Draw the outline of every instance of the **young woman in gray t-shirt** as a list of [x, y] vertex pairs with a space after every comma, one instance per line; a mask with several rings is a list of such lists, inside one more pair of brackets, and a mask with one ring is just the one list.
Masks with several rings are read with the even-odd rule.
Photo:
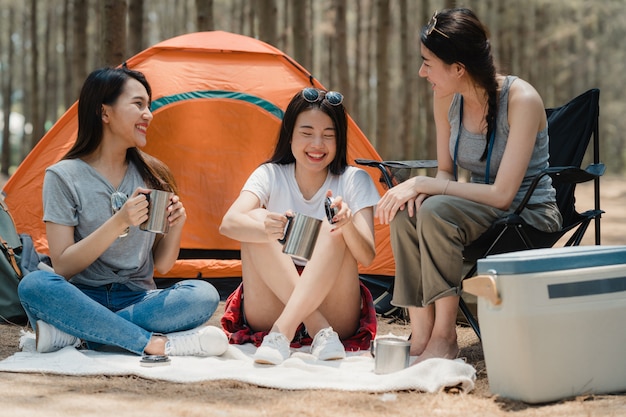
[[[47, 169], [44, 181], [44, 217], [53, 271], [34, 271], [22, 279], [18, 290], [21, 301], [36, 332], [36, 345], [39, 352], [50, 352], [83, 342], [90, 348], [113, 345], [140, 355], [220, 355], [227, 349], [228, 343], [222, 329], [203, 325], [212, 315], [220, 301], [216, 288], [201, 280], [186, 280], [166, 289], [156, 289], [153, 277], [154, 269], [165, 274], [174, 264], [178, 255], [182, 230], [186, 217], [185, 209], [177, 194], [172, 175], [163, 163], [138, 150], [146, 144], [146, 131], [153, 117], [150, 110], [151, 89], [143, 74], [124, 68], [101, 68], [90, 74], [83, 85], [78, 106], [78, 136], [74, 145], [61, 161]], [[141, 230], [138, 226], [148, 218], [148, 203], [146, 195], [151, 188], [173, 192], [168, 209], [169, 233], [157, 234]]]

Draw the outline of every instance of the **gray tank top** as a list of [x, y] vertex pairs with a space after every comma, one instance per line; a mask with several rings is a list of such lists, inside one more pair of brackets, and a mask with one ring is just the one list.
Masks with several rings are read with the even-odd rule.
[[[470, 182], [485, 183], [486, 167], [487, 160], [480, 160], [485, 148], [485, 134], [477, 134], [467, 131], [461, 124], [460, 115], [462, 99], [461, 94], [455, 94], [449, 110], [448, 117], [451, 128], [449, 147], [452, 160], [454, 156], [458, 137], [457, 164], [471, 173]], [[495, 138], [491, 153], [488, 182], [492, 184], [498, 172], [509, 134], [508, 115], [508, 99], [510, 86], [518, 78], [514, 76], [507, 76], [502, 87], [499, 99]], [[530, 185], [534, 176], [549, 166], [548, 131], [547, 127], [538, 133], [530, 162], [521, 185], [513, 202], [511, 208], [517, 207]], [[556, 194], [550, 176], [544, 176], [530, 199], [529, 204], [537, 204], [555, 201]], [[459, 127], [461, 131], [459, 136]]]

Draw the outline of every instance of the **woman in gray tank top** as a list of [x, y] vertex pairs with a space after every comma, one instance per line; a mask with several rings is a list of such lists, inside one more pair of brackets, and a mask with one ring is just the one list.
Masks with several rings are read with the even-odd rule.
[[[392, 247], [396, 264], [393, 304], [408, 308], [411, 322], [411, 356], [418, 356], [416, 363], [432, 357], [455, 358], [458, 353], [456, 318], [461, 287], [464, 247], [479, 237], [497, 218], [515, 210], [534, 175], [548, 166], [548, 145], [547, 122], [543, 102], [537, 91], [528, 83], [515, 77], [506, 77], [496, 72], [486, 29], [473, 12], [467, 9], [453, 9], [436, 12], [421, 32], [421, 54], [423, 61], [418, 74], [431, 84], [434, 98], [434, 114], [436, 129], [438, 169], [436, 177], [416, 176], [389, 190], [378, 203], [376, 214], [381, 223], [390, 225]], [[544, 178], [522, 218], [540, 230], [551, 231], [560, 229], [561, 217], [555, 202], [555, 192], [548, 176]], [[457, 180], [457, 165], [471, 172], [470, 182]]]

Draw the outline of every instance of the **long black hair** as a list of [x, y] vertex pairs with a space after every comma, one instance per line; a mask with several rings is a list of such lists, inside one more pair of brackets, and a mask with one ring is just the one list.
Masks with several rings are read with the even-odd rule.
[[[100, 145], [103, 137], [102, 104], [113, 105], [122, 93], [126, 82], [130, 79], [134, 79], [143, 85], [151, 102], [151, 87], [143, 74], [125, 67], [115, 68], [106, 67], [96, 70], [89, 74], [84, 83], [81, 90], [78, 103], [78, 134], [75, 143], [62, 159], [76, 159], [92, 154]], [[176, 183], [168, 167], [162, 162], [135, 147], [127, 149], [126, 159], [137, 167], [147, 185], [151, 188], [159, 189], [177, 193]]]
[[299, 114], [307, 110], [314, 109], [318, 109], [322, 111], [330, 117], [333, 123], [335, 129], [336, 147], [337, 151], [335, 157], [328, 167], [332, 174], [339, 175], [344, 171], [347, 165], [347, 117], [343, 103], [332, 105], [324, 96], [326, 92], [320, 90], [320, 99], [312, 102], [304, 98], [302, 90], [294, 95], [287, 107], [280, 128], [277, 143], [272, 156], [266, 163], [289, 164], [296, 161], [291, 149], [291, 142], [296, 120]]
[[489, 34], [487, 29], [473, 12], [466, 8], [458, 8], [454, 9], [447, 9], [435, 14], [429, 23], [421, 29], [421, 43], [444, 62], [449, 65], [456, 63], [462, 64], [467, 72], [477, 84], [486, 90], [488, 98], [488, 107], [486, 116], [487, 128], [485, 148], [481, 160], [485, 159], [487, 154], [489, 138], [496, 127], [498, 91], [498, 86], [496, 78], [496, 70], [489, 40]]

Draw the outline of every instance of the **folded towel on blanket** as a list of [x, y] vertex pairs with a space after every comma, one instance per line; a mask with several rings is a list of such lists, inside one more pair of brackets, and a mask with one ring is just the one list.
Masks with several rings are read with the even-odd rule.
[[349, 352], [347, 358], [339, 361], [319, 361], [304, 348], [294, 351], [290, 358], [278, 366], [259, 365], [254, 363], [253, 356], [256, 349], [252, 344], [230, 345], [228, 351], [219, 357], [172, 357], [169, 365], [149, 368], [140, 366], [140, 357], [122, 352], [106, 352], [83, 350], [67, 347], [56, 352], [43, 354], [37, 353], [34, 348], [34, 336], [31, 332], [22, 337], [23, 350], [0, 362], [0, 371], [31, 373], [43, 373], [67, 375], [133, 375], [149, 379], [186, 383], [219, 380], [233, 380], [265, 387], [294, 390], [309, 389], [321, 389], [374, 392], [384, 392], [404, 390], [415, 390], [425, 392], [437, 392], [453, 386], [464, 392], [469, 392], [474, 388], [475, 368], [461, 360], [431, 359], [397, 372], [379, 376], [373, 372], [374, 361], [369, 352]]

